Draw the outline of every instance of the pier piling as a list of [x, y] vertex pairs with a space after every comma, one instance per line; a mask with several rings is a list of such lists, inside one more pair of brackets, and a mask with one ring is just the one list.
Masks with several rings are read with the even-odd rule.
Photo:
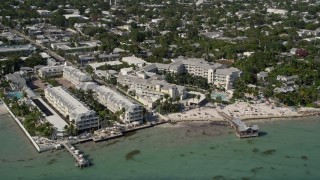
[[79, 151], [77, 150], [68, 142], [64, 141], [65, 142], [61, 142], [61, 143], [66, 149], [73, 157], [76, 161], [76, 166], [79, 166], [81, 168], [90, 166], [89, 165], [89, 161], [85, 159], [82, 155], [77, 153]]
[[230, 126], [236, 130], [236, 135], [240, 138], [244, 138], [257, 137], [259, 134], [259, 127], [256, 125], [251, 126], [244, 123], [241, 119], [235, 118], [232, 117], [223, 112], [219, 112], [218, 110], [219, 115], [223, 117], [230, 125]]

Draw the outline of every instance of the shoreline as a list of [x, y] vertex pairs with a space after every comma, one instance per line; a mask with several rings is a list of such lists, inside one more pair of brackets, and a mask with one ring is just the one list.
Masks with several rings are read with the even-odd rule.
[[5, 115], [4, 114], [3, 112], [7, 111], [7, 114], [11, 116], [12, 118], [24, 133], [27, 137], [34, 147], [39, 153], [44, 151], [44, 149], [41, 149], [39, 145], [36, 142], [25, 128], [18, 118], [16, 117], [10, 109], [5, 103], [4, 101], [0, 106], [1, 115]]
[[[162, 128], [189, 128], [193, 129], [202, 128], [209, 128], [218, 131], [224, 127], [228, 126], [228, 122], [221, 117], [217, 118], [218, 117], [212, 117], [212, 119], [208, 118], [209, 119], [196, 119], [192, 120], [191, 118], [187, 120], [172, 120], [167, 116], [163, 116], [168, 119], [165, 124], [156, 125]], [[307, 120], [307, 118], [315, 118], [320, 116], [319, 111], [312, 111], [306, 114], [290, 115], [272, 116], [264, 116], [238, 117], [246, 122], [251, 123], [255, 122], [256, 123], [262, 123], [276, 121], [290, 121], [295, 120], [300, 121]], [[42, 152], [50, 149], [42, 149], [35, 141], [25, 129], [21, 123], [14, 115], [11, 111], [6, 104], [0, 104], [0, 115], [2, 116], [7, 115], [14, 119], [15, 121], [20, 127], [24, 133], [29, 139], [37, 151]], [[212, 110], [217, 111], [217, 108]]]
[[298, 120], [302, 119], [301, 120], [309, 118], [313, 118], [320, 117], [320, 115], [318, 114], [312, 114], [308, 115], [292, 116], [273, 117], [257, 118], [246, 118], [242, 119], [243, 121], [248, 122], [270, 122], [267, 120], [276, 121], [285, 121]]
[[272, 105], [263, 103], [251, 104], [244, 102], [239, 102], [222, 107], [219, 106], [215, 107], [209, 104], [203, 107], [189, 109], [184, 111], [165, 115], [170, 121], [174, 123], [183, 122], [197, 122], [195, 121], [204, 122], [214, 122], [225, 121], [224, 117], [220, 115], [222, 113], [232, 118], [238, 118], [244, 121], [260, 121], [274, 119], [281, 119], [296, 118], [307, 117], [320, 116], [320, 108], [313, 108], [303, 107], [296, 109], [289, 107], [275, 107]]
[[[312, 112], [314, 113], [304, 114], [294, 115], [290, 115], [276, 116], [278, 115], [272, 116], [259, 116], [245, 117], [247, 116], [241, 117], [235, 117], [247, 122], [266, 122], [269, 120], [275, 121], [278, 120], [287, 120], [292, 118], [293, 119], [303, 119], [311, 117], [320, 117], [320, 113], [317, 111]], [[162, 116], [169, 120], [172, 122], [167, 122], [158, 126], [162, 127], [167, 125], [168, 124], [173, 127], [177, 127], [177, 124], [184, 123], [191, 123], [189, 124], [196, 123], [212, 123], [217, 122], [215, 123], [223, 122], [227, 122], [221, 117], [215, 117], [211, 119], [210, 118], [206, 119], [191, 119], [191, 118], [184, 120], [182, 119], [178, 120], [170, 119], [167, 114], [167, 116]], [[2, 103], [4, 104], [0, 104], [0, 116], [8, 115], [12, 117], [13, 119], [16, 118], [12, 116], [8, 107], [6, 109], [6, 104]]]
[[[238, 117], [245, 122], [250, 123], [256, 122], [257, 123], [261, 123], [275, 121], [280, 121], [305, 120], [308, 118], [313, 118], [320, 117], [320, 114], [316, 113], [317, 114], [306, 114], [294, 115], [280, 116], [260, 117], [259, 116], [253, 117]], [[189, 124], [201, 124], [218, 123], [222, 123], [226, 122], [227, 124], [227, 121], [223, 119], [224, 120], [218, 119], [211, 119], [213, 120], [207, 119], [203, 119], [205, 120], [171, 120], [171, 123], [169, 122], [165, 124], [160, 126], [161, 127], [174, 127], [172, 128], [179, 127], [185, 127]]]

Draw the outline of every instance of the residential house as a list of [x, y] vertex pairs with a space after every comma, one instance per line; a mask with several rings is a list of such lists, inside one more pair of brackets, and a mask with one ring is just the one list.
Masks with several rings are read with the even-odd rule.
[[92, 81], [92, 78], [86, 74], [82, 72], [78, 69], [75, 68], [71, 66], [64, 66], [63, 71], [63, 78], [67, 79], [68, 80], [77, 87], [82, 83], [85, 82]]
[[58, 77], [63, 75], [63, 72], [64, 66], [47, 66], [40, 68], [38, 71], [39, 76], [43, 78], [47, 78]]
[[186, 97], [187, 93], [185, 86], [181, 86], [169, 83], [164, 80], [160, 80], [155, 77], [150, 77], [144, 72], [139, 72], [135, 73], [129, 74], [124, 74], [120, 73], [117, 80], [118, 83], [124, 86], [128, 86], [130, 90], [131, 89], [135, 90], [139, 89], [146, 90], [148, 91], [143, 91], [144, 95], [146, 96], [149, 91], [150, 95], [154, 95], [153, 91], [154, 92], [158, 92], [156, 94], [162, 93], [163, 96], [163, 94], [167, 94], [174, 99], [178, 97], [180, 98], [178, 99], [183, 99]]
[[259, 80], [263, 80], [264, 81], [268, 76], [268, 72], [262, 71], [257, 74], [257, 79]]
[[233, 89], [234, 83], [241, 75], [242, 73], [243, 72], [236, 68], [226, 68], [224, 69], [217, 69], [214, 75], [214, 84], [218, 86], [218, 87], [222, 87], [226, 90], [228, 90]]
[[129, 57], [124, 57], [122, 58], [122, 62], [125, 62], [129, 64], [130, 65], [134, 65], [138, 67], [143, 67], [147, 62], [140, 58], [134, 57], [136, 56], [133, 56]]
[[5, 77], [7, 81], [8, 81], [10, 85], [12, 90], [17, 91], [21, 91], [25, 86], [26, 88], [26, 81], [22, 76], [21, 78], [21, 74], [20, 72], [16, 72], [12, 74], [7, 74]]

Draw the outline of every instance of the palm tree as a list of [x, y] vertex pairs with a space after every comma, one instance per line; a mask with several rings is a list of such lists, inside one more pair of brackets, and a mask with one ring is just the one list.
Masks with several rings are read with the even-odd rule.
[[67, 125], [64, 126], [64, 131], [68, 133], [69, 131], [69, 126]]
[[201, 96], [200, 96], [198, 93], [197, 98], [199, 102]]
[[175, 102], [178, 102], [180, 99], [179, 95], [178, 97], [177, 95], [174, 99]]
[[170, 96], [168, 94], [164, 94], [164, 98], [166, 99], [167, 102], [167, 100]]
[[73, 134], [74, 136], [78, 134], [79, 131], [78, 128], [74, 127], [72, 132], [72, 136]]
[[124, 117], [126, 111], [124, 107], [121, 109], [121, 115], [124, 119]]
[[158, 99], [155, 101], [155, 105], [158, 106], [160, 105], [161, 101], [162, 100]]
[[161, 103], [162, 102], [164, 101], [164, 97], [163, 95], [160, 99]]
[[70, 124], [68, 128], [68, 132], [71, 136], [73, 133], [74, 129], [74, 125], [72, 124]]
[[77, 135], [78, 131], [79, 130], [75, 127], [74, 123], [76, 122], [73, 120], [71, 120], [69, 125], [67, 125], [63, 128], [67, 131], [68, 134], [73, 135]]
[[106, 119], [107, 113], [104, 109], [103, 111], [100, 111], [99, 114], [99, 128], [102, 128], [102, 124], [101, 126], [102, 123], [106, 124], [104, 123]]
[[146, 108], [143, 108], [143, 122], [147, 122], [147, 116], [146, 118], [147, 112]]

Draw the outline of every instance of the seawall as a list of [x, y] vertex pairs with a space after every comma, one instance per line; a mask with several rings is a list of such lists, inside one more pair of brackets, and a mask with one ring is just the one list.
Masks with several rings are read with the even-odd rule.
[[10, 109], [6, 104], [7, 103], [3, 102], [3, 106], [5, 106], [5, 107], [8, 111], [9, 113], [12, 117], [22, 130], [24, 133], [29, 139], [35, 148], [38, 152], [42, 152], [46, 150], [47, 149], [43, 149], [39, 147], [39, 146], [31, 136], [19, 120], [13, 113]]

